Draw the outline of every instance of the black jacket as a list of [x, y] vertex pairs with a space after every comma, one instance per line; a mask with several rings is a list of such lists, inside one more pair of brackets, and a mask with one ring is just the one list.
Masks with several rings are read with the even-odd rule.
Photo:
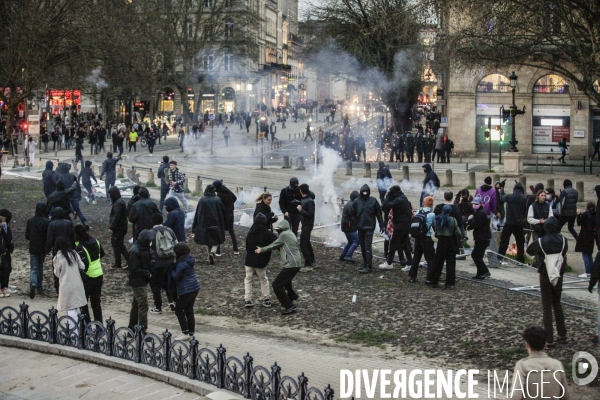
[[384, 165], [385, 166], [380, 167], [377, 172], [377, 178], [378, 180], [382, 180], [386, 178], [391, 179], [392, 179], [392, 176], [390, 172], [389, 167]]
[[299, 188], [292, 189], [288, 186], [281, 190], [279, 200], [279, 206], [283, 214], [287, 212], [290, 214], [298, 214], [298, 211], [295, 205], [291, 203], [295, 200], [301, 201], [302, 199]]
[[300, 212], [300, 216], [302, 224], [302, 227], [310, 227], [310, 228], [314, 227], [315, 211], [315, 204], [313, 199], [307, 195], [306, 197], [302, 198], [301, 203], [302, 208]]
[[[558, 221], [555, 217], [550, 217], [544, 223], [544, 231], [547, 233], [542, 237], [540, 239], [543, 250], [543, 252], [537, 239], [530, 243], [527, 248], [527, 253], [532, 256], [538, 255], [544, 258], [544, 252], [547, 254], [559, 254], [563, 248], [562, 252], [565, 262], [560, 271], [560, 276], [563, 276], [567, 262], [568, 242], [560, 233]], [[538, 267], [538, 271], [540, 274], [547, 275], [545, 262], [542, 262]]]
[[473, 237], [475, 242], [480, 241], [487, 241], [491, 240], [491, 234], [490, 221], [482, 205], [475, 213], [473, 217], [467, 221], [467, 230], [473, 230]]
[[109, 189], [108, 193], [110, 197], [112, 203], [112, 207], [110, 212], [109, 221], [109, 229], [115, 234], [121, 234], [126, 235], [128, 228], [128, 218], [126, 210], [126, 205], [124, 201], [121, 197], [119, 189], [114, 186]]
[[58, 165], [55, 172], [56, 176], [56, 182], [60, 181], [64, 182], [65, 188], [70, 188], [73, 184], [74, 178], [73, 180], [74, 175], [70, 173], [71, 166], [72, 165], [60, 162]]
[[[77, 243], [76, 251], [77, 251], [79, 255], [85, 266], [85, 272], [87, 272], [89, 267], [89, 261], [93, 261], [103, 258], [106, 254], [103, 248], [97, 239], [91, 236], [89, 236], [82, 241]], [[89, 260], [88, 259], [88, 253], [89, 255]]]
[[185, 222], [186, 216], [184, 212], [180, 209], [179, 204], [176, 198], [172, 197], [166, 199], [164, 204], [166, 209], [168, 213], [167, 218], [163, 225], [173, 230], [179, 242], [186, 242], [185, 231]]
[[209, 185], [205, 190], [204, 195], [198, 203], [192, 227], [195, 242], [199, 244], [208, 246], [217, 245], [224, 243], [225, 233], [225, 213], [223, 204], [217, 195], [213, 185]]
[[575, 252], [589, 253], [593, 253], [595, 238], [595, 228], [596, 212], [594, 211], [592, 212], [588, 210], [578, 215], [577, 216], [577, 225], [581, 227], [576, 243]]
[[265, 247], [274, 242], [277, 238], [277, 236], [267, 228], [267, 224], [263, 221], [257, 221], [258, 218], [255, 217], [254, 222], [247, 235], [246, 240], [246, 249], [245, 266], [255, 268], [263, 268], [267, 266], [270, 260], [271, 252], [261, 252], [260, 254], [256, 254], [254, 250], [258, 247]]
[[43, 189], [44, 195], [48, 198], [52, 193], [56, 191], [56, 182], [57, 180], [55, 172], [53, 170], [53, 165], [52, 161], [46, 161], [46, 168], [43, 172], [42, 176], [43, 182]]
[[272, 229], [272, 224], [277, 220], [275, 215], [270, 206], [266, 205], [263, 201], [261, 201], [256, 204], [256, 206], [253, 217], [254, 219], [258, 213], [264, 214], [267, 219], [267, 225], [269, 229]]
[[359, 192], [354, 190], [351, 194], [350, 199], [344, 206], [342, 214], [341, 224], [341, 228], [342, 232], [357, 232], [357, 227], [356, 216], [352, 215], [352, 207], [353, 203], [359, 196]]
[[156, 256], [150, 246], [152, 235], [149, 231], [141, 231], [137, 239], [137, 240], [129, 251], [129, 263], [128, 274], [130, 287], [145, 287], [149, 282], [151, 273], [150, 272], [156, 259]]
[[357, 222], [357, 230], [374, 231], [376, 226], [375, 223], [377, 220], [380, 230], [384, 229], [384, 224], [383, 224], [381, 208], [379, 202], [375, 198], [370, 196], [370, 187], [365, 184], [361, 188], [358, 198], [353, 202], [351, 215], [355, 217]]
[[148, 198], [140, 197], [140, 199], [133, 205], [129, 214], [129, 220], [134, 226], [134, 231], [138, 236], [140, 232], [145, 229], [152, 229], [153, 226], [152, 221], [152, 215], [160, 212], [155, 202]]
[[234, 205], [237, 200], [237, 198], [234, 193], [229, 190], [226, 186], [222, 185], [216, 191], [217, 196], [221, 199], [225, 212], [226, 219], [233, 218], [234, 212]]
[[48, 229], [50, 222], [45, 211], [45, 203], [36, 203], [36, 209], [35, 216], [28, 219], [25, 231], [25, 237], [29, 242], [29, 254], [38, 254], [46, 252], [45, 246], [47, 237]]
[[409, 232], [412, 218], [412, 209], [410, 203], [399, 187], [395, 186], [389, 189], [390, 191], [382, 206], [383, 212], [387, 219], [389, 219], [389, 214], [390, 210], [393, 210], [392, 222], [394, 226], [394, 232], [400, 232], [407, 233]]
[[560, 196], [560, 200], [562, 204], [561, 216], [569, 217], [573, 217], [577, 215], [577, 208], [578, 192], [570, 186], [566, 186], [564, 190], [561, 191]]
[[[45, 211], [47, 216], [53, 207], [55, 208], [59, 207], [69, 212], [71, 208], [70, 201], [71, 197], [76, 190], [76, 185], [70, 186], [74, 183], [71, 180], [71, 184], [69, 185], [69, 189], [65, 190], [57, 190], [52, 194], [48, 197]], [[69, 174], [69, 176], [73, 176]]]
[[158, 170], [158, 174], [157, 175], [161, 182], [161, 189], [164, 190], [168, 190], [170, 189], [170, 185], [165, 180], [165, 170], [167, 170], [167, 174], [169, 169], [169, 164], [163, 162], [160, 166]]
[[427, 194], [431, 194], [440, 187], [440, 183], [439, 179], [435, 173], [432, 169], [430, 164], [423, 164], [423, 168], [425, 169], [426, 173], [425, 177], [423, 181], [423, 192]]
[[526, 207], [527, 199], [524, 193], [523, 187], [520, 183], [516, 183], [513, 190], [513, 193], [509, 195], [503, 194], [501, 195], [501, 199], [505, 204], [506, 217], [505, 224], [512, 225], [522, 225], [522, 224], [527, 212]]
[[[73, 224], [70, 219], [65, 219], [61, 217], [55, 217], [54, 221], [51, 221], [48, 227], [48, 231], [46, 241], [46, 252], [50, 252], [53, 248], [56, 240], [58, 237], [62, 237], [66, 238], [69, 242], [73, 250], [75, 247], [74, 245], [75, 241], [74, 228]], [[59, 214], [64, 215], [64, 211], [61, 210]], [[55, 211], [56, 214], [56, 208]]]
[[78, 182], [82, 182], [85, 186], [85, 184], [91, 184], [91, 182], [92, 178], [97, 184], [97, 180], [93, 171], [91, 167], [91, 162], [86, 160], [85, 164], [86, 166], [81, 171], [78, 178]]

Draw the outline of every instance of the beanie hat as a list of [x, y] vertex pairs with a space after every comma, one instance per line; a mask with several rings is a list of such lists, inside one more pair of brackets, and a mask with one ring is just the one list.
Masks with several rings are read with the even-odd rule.
[[565, 179], [563, 183], [563, 187], [566, 188], [572, 186], [572, 181], [568, 179]]
[[477, 204], [481, 204], [482, 200], [481, 196], [480, 195], [476, 195], [472, 201], [472, 204], [476, 205]]
[[434, 203], [434, 201], [433, 197], [429, 196], [427, 196], [426, 198], [425, 196], [423, 203], [424, 207], [427, 207], [432, 208]]
[[173, 250], [177, 258], [187, 255], [190, 253], [190, 249], [185, 242], [180, 242], [176, 243]]
[[489, 176], [487, 176], [486, 178], [485, 176], [484, 183], [487, 185], [491, 185], [492, 183], [492, 178]]

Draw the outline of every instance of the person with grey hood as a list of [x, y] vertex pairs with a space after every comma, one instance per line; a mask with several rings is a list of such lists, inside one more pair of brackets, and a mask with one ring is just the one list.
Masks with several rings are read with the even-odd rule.
[[279, 235], [277, 239], [269, 245], [261, 248], [257, 246], [254, 253], [259, 254], [279, 249], [282, 269], [272, 283], [273, 290], [283, 308], [282, 315], [288, 315], [297, 312], [297, 309], [293, 302], [300, 297], [294, 290], [291, 282], [300, 270], [301, 266], [301, 256], [297, 238], [290, 230], [290, 226], [288, 220], [280, 220], [273, 226]]
[[103, 162], [102, 167], [102, 171], [100, 177], [101, 181], [106, 174], [105, 187], [107, 194], [110, 187], [115, 185], [116, 177], [116, 169], [117, 163], [121, 160], [121, 156], [116, 157], [118, 158], [113, 158], [113, 152], [107, 152], [107, 159]]
[[525, 263], [524, 256], [524, 244], [525, 242], [523, 226], [523, 220], [526, 213], [526, 207], [527, 199], [525, 195], [523, 186], [518, 182], [516, 182], [512, 194], [508, 195], [504, 194], [504, 189], [500, 190], [501, 201], [505, 203], [506, 218], [504, 226], [502, 230], [498, 253], [505, 257], [511, 235], [514, 236], [517, 247], [517, 262]]
[[382, 211], [379, 203], [376, 198], [370, 196], [370, 187], [365, 184], [361, 188], [358, 198], [353, 202], [351, 214], [356, 218], [359, 244], [361, 248], [363, 263], [357, 272], [362, 273], [369, 273], [373, 271], [372, 263], [373, 257], [372, 247], [373, 235], [377, 221], [381, 234], [385, 229], [382, 217]]
[[355, 190], [350, 194], [350, 200], [344, 205], [341, 222], [341, 229], [347, 238], [347, 242], [340, 255], [339, 260], [354, 263], [356, 262], [352, 257], [354, 252], [358, 246], [358, 238], [356, 218], [351, 214], [353, 202], [359, 197], [359, 192]]
[[209, 255], [209, 261], [210, 265], [214, 265], [215, 261], [215, 254], [219, 245], [224, 243], [225, 237], [225, 210], [222, 202], [217, 195], [214, 185], [208, 185], [205, 190], [204, 195], [198, 203], [192, 226], [193, 238], [197, 244], [207, 246], [207, 250]]
[[[534, 241], [528, 246], [527, 251], [529, 255], [541, 257], [544, 261], [538, 264], [538, 272], [540, 275], [540, 287], [543, 311], [543, 318], [544, 328], [548, 334], [547, 339], [546, 348], [551, 349], [555, 346], [554, 342], [553, 327], [553, 314], [555, 319], [559, 343], [566, 343], [567, 339], [567, 333], [561, 301], [563, 278], [567, 263], [568, 241], [561, 235], [558, 220], [554, 217], [548, 217], [543, 224], [543, 228], [546, 234]], [[562, 255], [562, 261], [559, 266], [554, 262], [556, 257], [548, 257], [555, 255]], [[560, 258], [555, 262], [561, 262]]]
[[54, 165], [52, 161], [47, 161], [42, 175], [43, 185], [43, 191], [46, 198], [47, 198], [56, 190], [56, 186], [57, 178], [54, 170], [53, 169]]

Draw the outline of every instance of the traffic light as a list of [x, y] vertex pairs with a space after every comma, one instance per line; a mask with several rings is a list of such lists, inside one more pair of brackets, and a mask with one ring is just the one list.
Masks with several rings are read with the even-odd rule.
[[23, 122], [21, 126], [22, 130], [22, 131], [26, 131], [28, 127], [28, 124], [24, 122], [24, 124]]

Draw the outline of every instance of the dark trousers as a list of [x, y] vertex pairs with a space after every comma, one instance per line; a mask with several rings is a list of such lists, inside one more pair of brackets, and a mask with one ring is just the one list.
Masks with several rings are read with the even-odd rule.
[[565, 163], [566, 151], [562, 151], [561, 153], [561, 157], [558, 160], [560, 163], [561, 159], [563, 163]]
[[296, 213], [288, 213], [289, 217], [284, 217], [285, 220], [289, 222], [292, 232], [297, 236], [300, 220], [300, 215]]
[[128, 327], [133, 331], [136, 325], [143, 325], [143, 331], [145, 332], [148, 327], [148, 320], [147, 316], [148, 312], [148, 303], [147, 292], [146, 286], [141, 287], [131, 287], [132, 291], [132, 301]]
[[79, 200], [75, 199], [71, 199], [71, 205], [76, 214], [82, 223], [85, 225], [86, 221], [86, 219], [79, 206]]
[[525, 241], [523, 227], [522, 225], [510, 224], [505, 224], [502, 231], [501, 236], [498, 254], [505, 255], [508, 247], [511, 235], [514, 235], [517, 247], [517, 261], [524, 263], [524, 245]]
[[165, 290], [168, 302], [169, 303], [173, 303], [173, 297], [171, 292], [168, 287], [167, 281], [166, 272], [163, 268], [156, 268], [152, 274], [152, 277], [150, 283], [150, 287], [152, 292], [154, 304], [157, 309], [162, 310], [162, 299], [161, 290]]
[[0, 255], [2, 263], [2, 267], [0, 269], [0, 288], [7, 288], [9, 283], [9, 278], [12, 271], [12, 258], [10, 253], [7, 251], [5, 255]]
[[177, 298], [175, 306], [175, 313], [183, 333], [195, 333], [195, 327], [194, 304], [198, 291], [182, 295]]
[[[239, 251], [238, 246], [238, 244], [234, 229], [234, 218], [233, 214], [225, 217], [225, 229], [229, 234], [232, 240], [232, 244], [234, 252], [238, 252]], [[218, 245], [217, 250], [217, 254], [221, 254], [221, 245]]]
[[283, 268], [275, 278], [272, 283], [272, 287], [275, 294], [282, 307], [287, 309], [293, 306], [293, 302], [289, 298], [297, 296], [293, 289], [292, 285], [292, 281], [298, 272], [299, 272], [300, 268]]
[[115, 258], [115, 267], [122, 267], [121, 255], [128, 261], [129, 254], [127, 249], [124, 243], [124, 239], [125, 233], [117, 232], [113, 232], [111, 235], [111, 245], [113, 249]]
[[358, 235], [356, 231], [352, 232], [344, 232], [347, 239], [347, 243], [343, 249], [340, 258], [351, 257], [358, 246]]
[[118, 156], [121, 156], [123, 152], [123, 145], [118, 145], [117, 147], [119, 152]]
[[84, 163], [83, 156], [81, 155], [76, 155], [75, 164], [75, 168], [78, 161], [79, 162], [81, 163], [81, 169], [85, 168], [84, 167]]
[[314, 262], [315, 260], [313, 249], [310, 240], [311, 233], [313, 228], [312, 226], [305, 226], [303, 225], [301, 229], [300, 238], [300, 244], [299, 242], [300, 249], [305, 260], [305, 265], [308, 266]]
[[148, 149], [150, 154], [154, 153], [153, 152], [154, 146], [154, 144], [152, 144], [148, 143]]
[[420, 238], [415, 239], [414, 255], [413, 258], [410, 271], [409, 276], [416, 279], [418, 271], [419, 265], [423, 255], [427, 264], [427, 275], [426, 273], [427, 280], [431, 280], [431, 276], [433, 271], [435, 267], [435, 251], [433, 242], [431, 237], [427, 236], [427, 237], [419, 239]]
[[161, 186], [160, 196], [159, 207], [160, 212], [162, 213], [163, 211], [164, 204], [166, 197], [168, 194], [170, 190], [171, 189], [167, 186], [165, 187]]
[[[92, 310], [94, 315], [94, 320], [103, 323], [102, 317], [101, 300], [101, 293], [103, 282], [103, 275], [94, 278], [88, 277], [83, 282], [86, 299], [90, 301]], [[85, 321], [87, 325], [91, 320], [88, 306], [87, 304], [81, 308], [81, 313], [85, 315]]]
[[94, 195], [91, 182], [84, 182], [83, 184], [84, 188], [88, 191], [88, 195], [89, 197], [92, 201], [95, 200], [95, 195]]
[[490, 241], [488, 240], [477, 240], [473, 249], [471, 256], [477, 268], [476, 276], [480, 276], [489, 273], [489, 271], [484, 261], [485, 251], [489, 245]]
[[408, 232], [403, 232], [395, 230], [390, 239], [390, 246], [387, 257], [387, 264], [392, 264], [396, 251], [400, 250], [400, 256], [407, 245], [409, 238]]
[[446, 150], [446, 163], [450, 163], [451, 150]]
[[136, 142], [129, 142], [129, 151], [130, 153], [132, 148], [133, 148], [135, 153], [136, 151]]
[[364, 265], [369, 268], [373, 267], [372, 266], [373, 252], [372, 253], [373, 230], [358, 230], [358, 237], [362, 255]]
[[568, 224], [568, 228], [569, 232], [573, 235], [574, 239], [577, 240], [579, 235], [578, 234], [575, 230], [574, 227], [575, 222], [576, 218], [575, 216], [560, 216], [559, 219], [559, 229], [563, 229], [561, 228], [566, 224]]
[[543, 312], [543, 318], [544, 328], [547, 334], [547, 342], [550, 343], [554, 342], [553, 335], [553, 328], [552, 324], [553, 320], [553, 312], [556, 322], [556, 326], [559, 337], [566, 337], [567, 333], [562, 306], [560, 301], [562, 292], [563, 279], [562, 276], [554, 287], [549, 279], [548, 275], [540, 274], [540, 284]]
[[456, 248], [454, 237], [443, 236], [438, 239], [437, 249], [435, 257], [435, 266], [430, 280], [432, 284], [437, 284], [443, 270], [444, 262], [446, 263], [446, 279], [445, 286], [455, 286]]

